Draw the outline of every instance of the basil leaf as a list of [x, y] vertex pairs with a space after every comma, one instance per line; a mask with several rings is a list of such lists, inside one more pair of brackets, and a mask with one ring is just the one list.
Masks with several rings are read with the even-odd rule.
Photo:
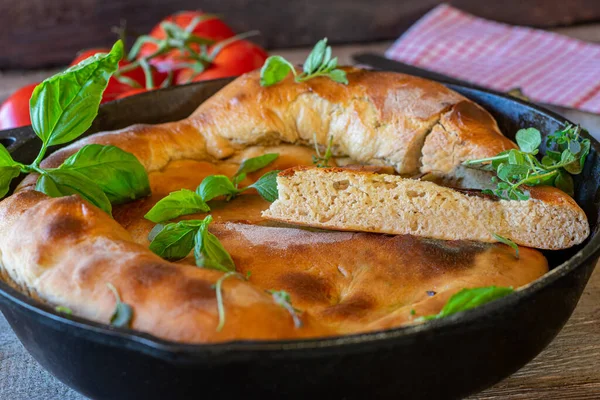
[[112, 207], [110, 201], [100, 187], [93, 181], [80, 173], [75, 171], [56, 169], [46, 170], [38, 180], [35, 189], [52, 197], [59, 197], [73, 195], [75, 194], [111, 215]]
[[521, 150], [528, 153], [531, 153], [539, 147], [542, 141], [540, 132], [534, 128], [529, 128], [525, 129], [522, 129], [517, 132], [515, 137], [518, 145]]
[[506, 296], [514, 292], [513, 288], [492, 286], [487, 287], [468, 289], [463, 289], [451, 297], [441, 311], [435, 315], [424, 317], [426, 320], [442, 318], [460, 312], [472, 309]]
[[303, 71], [308, 75], [313, 73], [320, 69], [322, 63], [324, 58], [327, 46], [327, 38], [324, 38], [316, 43], [313, 49], [307, 58], [303, 66]]
[[8, 151], [4, 146], [0, 144], [0, 167], [9, 166], [14, 166], [19, 164], [13, 160], [12, 157]]
[[150, 186], [147, 173], [144, 167], [134, 155], [114, 146], [105, 146], [97, 144], [93, 144], [85, 146], [65, 160], [59, 169], [76, 171], [91, 179], [102, 189], [113, 204], [118, 204], [144, 197], [150, 194]]
[[110, 319], [110, 323], [114, 326], [119, 328], [130, 327], [131, 322], [133, 315], [133, 310], [131, 306], [121, 301], [121, 299], [115, 287], [111, 284], [107, 282], [107, 286], [111, 291], [115, 297], [116, 303], [115, 309]]
[[163, 224], [156, 224], [153, 229], [149, 232], [148, 237], [148, 241], [152, 242], [157, 235], [164, 229], [165, 225]]
[[201, 224], [199, 221], [179, 221], [181, 222], [168, 224], [154, 237], [149, 247], [151, 251], [163, 258], [169, 260], [178, 260], [186, 257], [194, 247], [194, 237]]
[[10, 188], [10, 184], [12, 180], [20, 174], [20, 168], [16, 166], [5, 166], [7, 167], [2, 166], [0, 169], [0, 199], [2, 199], [8, 192]]
[[346, 84], [347, 85], [349, 83], [347, 77], [346, 72], [340, 69], [336, 69], [328, 73], [329, 78], [338, 83]]
[[158, 202], [154, 206], [145, 216], [145, 218], [153, 222], [157, 223], [176, 218], [180, 216], [202, 212], [210, 211], [211, 210], [198, 194], [187, 189], [183, 189], [172, 193]]
[[224, 248], [218, 239], [218, 238], [208, 231], [208, 227], [212, 220], [212, 216], [208, 215], [203, 221], [196, 233], [194, 252], [197, 266], [227, 272], [235, 271], [235, 264], [229, 254]]
[[229, 198], [238, 194], [239, 192], [227, 176], [221, 175], [212, 175], [203, 179], [203, 180], [195, 192], [201, 197], [204, 202], [207, 202], [219, 196], [224, 195]]
[[515, 258], [519, 260], [519, 250], [518, 245], [511, 240], [495, 233], [492, 233], [492, 236], [498, 241], [510, 247], [515, 250]]
[[244, 160], [241, 164], [238, 170], [234, 176], [234, 184], [236, 177], [257, 171], [269, 165], [279, 157], [279, 153], [268, 153], [261, 156], [256, 157]]
[[554, 182], [554, 186], [566, 193], [570, 196], [574, 196], [574, 185], [573, 178], [567, 173], [559, 169], [559, 173]]
[[280, 56], [270, 56], [265, 62], [265, 63], [261, 69], [260, 76], [260, 85], [264, 87], [270, 86], [277, 83], [281, 82], [291, 71], [295, 72], [295, 67], [291, 63]]
[[75, 139], [85, 132], [90, 126], [96, 115], [104, 91], [113, 72], [117, 70], [119, 62], [123, 55], [123, 45], [122, 41], [117, 41], [109, 54], [98, 54], [85, 60], [61, 73], [48, 78], [34, 89], [30, 102], [30, 111], [33, 130], [46, 146], [56, 145], [66, 143]]
[[265, 174], [258, 180], [253, 184], [248, 186], [256, 189], [261, 197], [267, 201], [272, 202], [278, 199], [277, 176], [280, 171], [276, 170], [269, 172]]

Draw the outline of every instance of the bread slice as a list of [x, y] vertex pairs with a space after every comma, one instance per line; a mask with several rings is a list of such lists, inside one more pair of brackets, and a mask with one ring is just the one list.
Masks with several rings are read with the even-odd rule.
[[554, 187], [529, 187], [531, 198], [526, 201], [503, 200], [474, 191], [468, 191], [440, 186], [431, 182], [403, 178], [399, 176], [338, 168], [297, 167], [283, 171], [277, 177], [279, 197], [263, 215], [268, 218], [289, 223], [339, 230], [374, 232], [393, 234], [408, 234], [446, 240], [473, 240], [487, 242], [496, 242], [495, 234], [508, 238], [520, 245], [543, 249], [564, 249], [580, 243], [589, 235], [589, 225], [585, 214], [572, 198]]

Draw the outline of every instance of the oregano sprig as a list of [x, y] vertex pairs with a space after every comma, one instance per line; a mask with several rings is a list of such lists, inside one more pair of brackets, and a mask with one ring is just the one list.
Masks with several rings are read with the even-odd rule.
[[261, 86], [270, 86], [281, 82], [291, 71], [296, 82], [302, 82], [317, 77], [322, 76], [327, 77], [338, 83], [348, 85], [348, 80], [345, 71], [337, 68], [337, 57], [332, 58], [332, 52], [331, 47], [327, 45], [327, 37], [317, 43], [303, 64], [303, 71], [298, 73], [294, 65], [281, 56], [272, 56], [267, 59], [261, 70], [260, 81]]
[[254, 183], [243, 188], [239, 188], [239, 184], [246, 178], [248, 174], [260, 170], [278, 159], [279, 153], [270, 153], [244, 160], [231, 179], [224, 175], [211, 175], [205, 178], [197, 188], [195, 192], [185, 189], [173, 192], [155, 204], [151, 210], [144, 217], [153, 222], [158, 223], [186, 215], [211, 211], [207, 203], [217, 197], [223, 196], [229, 201], [243, 192], [251, 188], [256, 189], [260, 196], [271, 203], [277, 199], [277, 191], [276, 176], [279, 171], [271, 171], [265, 174]]
[[574, 183], [571, 175], [581, 174], [587, 156], [590, 150], [590, 141], [580, 135], [582, 128], [566, 123], [564, 128], [548, 136], [546, 154], [538, 161], [539, 148], [542, 143], [541, 133], [536, 128], [520, 129], [515, 136], [519, 148], [501, 152], [496, 156], [482, 159], [465, 161], [462, 165], [495, 172], [496, 176], [491, 179], [498, 186], [493, 190], [484, 190], [484, 193], [491, 194], [507, 200], [527, 200], [531, 197], [524, 186], [548, 185], [557, 187], [573, 197], [574, 193]]
[[50, 146], [65, 144], [78, 138], [90, 127], [97, 114], [102, 95], [112, 74], [116, 71], [119, 62], [123, 56], [123, 43], [118, 40], [108, 54], [97, 54], [62, 72], [45, 80], [34, 89], [30, 102], [30, 111], [33, 129], [42, 142], [42, 146], [36, 158], [29, 166], [14, 161], [6, 149], [0, 145], [0, 197], [5, 196], [9, 189], [10, 182], [21, 173], [37, 172], [40, 176], [35, 189], [52, 197], [58, 197], [76, 194], [110, 214], [112, 209], [111, 203], [118, 204], [145, 196], [151, 192], [146, 171], [136, 157], [114, 146], [87, 145], [71, 156], [59, 168], [42, 168], [40, 164]]

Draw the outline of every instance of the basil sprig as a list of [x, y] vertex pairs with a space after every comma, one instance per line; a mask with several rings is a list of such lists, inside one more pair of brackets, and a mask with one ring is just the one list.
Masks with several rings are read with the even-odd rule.
[[514, 292], [513, 288], [504, 287], [491, 286], [486, 287], [467, 289], [463, 289], [452, 296], [438, 314], [421, 317], [425, 320], [439, 319], [456, 313], [472, 309], [506, 296]]
[[142, 164], [133, 155], [113, 146], [105, 146], [94, 144], [85, 146], [71, 156], [58, 168], [41, 168], [40, 164], [50, 146], [67, 143], [80, 137], [91, 125], [97, 114], [102, 95], [112, 74], [116, 71], [123, 54], [123, 43], [118, 40], [108, 54], [98, 54], [85, 60], [61, 73], [47, 79], [35, 88], [30, 101], [30, 111], [33, 129], [42, 142], [41, 150], [32, 164], [24, 165], [14, 161], [6, 149], [0, 145], [0, 197], [5, 196], [9, 189], [10, 182], [21, 173], [38, 172], [40, 176], [35, 189], [52, 197], [58, 197], [76, 194], [110, 214], [112, 209], [111, 202], [117, 204], [143, 197], [151, 193], [147, 174]]
[[265, 174], [253, 184], [243, 188], [238, 188], [239, 184], [246, 178], [247, 174], [257, 171], [267, 166], [277, 159], [280, 154], [274, 153], [264, 154], [264, 155], [248, 159], [243, 162], [236, 173], [231, 179], [224, 175], [212, 175], [205, 178], [197, 188], [195, 192], [185, 189], [173, 192], [155, 204], [153, 208], [144, 217], [152, 222], [159, 223], [182, 216], [202, 212], [207, 212], [211, 210], [207, 203], [217, 197], [222, 196], [228, 201], [250, 188], [255, 188], [261, 197], [268, 201], [272, 202], [277, 199], [277, 189], [276, 176], [279, 171], [271, 171]]
[[221, 331], [224, 326], [226, 318], [222, 292], [222, 285], [224, 280], [234, 275], [243, 280], [247, 279], [236, 271], [235, 263], [220, 242], [217, 237], [208, 231], [208, 226], [214, 219], [209, 215], [203, 220], [188, 220], [162, 225], [157, 225], [148, 236], [151, 241], [150, 249], [158, 255], [169, 260], [177, 260], [186, 257], [193, 248], [197, 266], [224, 272], [224, 275], [219, 278], [216, 283], [212, 286], [216, 293], [217, 305], [217, 312], [219, 321], [216, 330]]
[[493, 190], [484, 190], [485, 193], [491, 194], [507, 200], [528, 200], [530, 196], [523, 186], [549, 185], [556, 187], [573, 197], [574, 193], [574, 183], [571, 175], [581, 174], [587, 156], [590, 150], [590, 140], [580, 136], [582, 128], [566, 123], [564, 128], [548, 136], [546, 155], [538, 161], [539, 148], [542, 143], [541, 133], [535, 128], [522, 129], [517, 132], [516, 139], [519, 148], [501, 152], [497, 156], [482, 159], [465, 161], [463, 165], [470, 167], [496, 172], [496, 176], [491, 179], [498, 186]]
[[303, 72], [298, 74], [294, 65], [281, 56], [272, 56], [267, 59], [261, 70], [260, 82], [261, 86], [270, 86], [281, 82], [291, 71], [296, 82], [302, 82], [320, 76], [324, 76], [329, 78], [338, 83], [348, 84], [348, 80], [345, 71], [337, 68], [337, 57], [332, 58], [332, 51], [330, 46], [327, 46], [327, 37], [317, 43], [307, 58], [303, 65]]
[[208, 215], [204, 220], [186, 220], [175, 223], [171, 223], [163, 225], [157, 225], [157, 228], [151, 232], [149, 239], [151, 239], [150, 250], [165, 259], [175, 261], [186, 257], [193, 249], [197, 266], [218, 270], [225, 272], [235, 271], [235, 265], [233, 261], [218, 239], [213, 234], [208, 231], [208, 226], [213, 220], [212, 216]]

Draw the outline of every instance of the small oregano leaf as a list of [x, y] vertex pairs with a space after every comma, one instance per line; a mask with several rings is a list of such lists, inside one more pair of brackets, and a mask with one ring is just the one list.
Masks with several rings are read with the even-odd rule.
[[539, 147], [542, 141], [541, 134], [538, 129], [532, 128], [528, 128], [526, 129], [522, 129], [517, 132], [515, 138], [520, 149], [525, 152], [531, 153]]
[[280, 82], [291, 72], [295, 73], [295, 67], [291, 63], [280, 56], [270, 56], [266, 61], [263, 66], [260, 73], [260, 82], [261, 86], [267, 87], [275, 84]]

